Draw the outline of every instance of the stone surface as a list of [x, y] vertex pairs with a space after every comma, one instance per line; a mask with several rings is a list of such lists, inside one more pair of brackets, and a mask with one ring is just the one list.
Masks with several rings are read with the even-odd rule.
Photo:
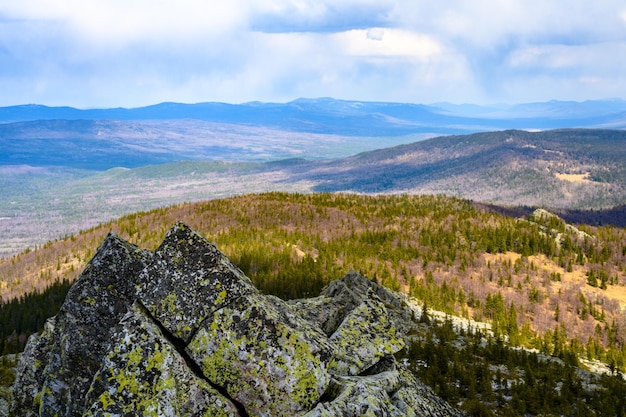
[[293, 415], [311, 408], [324, 393], [330, 381], [327, 362], [334, 352], [334, 347], [320, 331], [312, 327], [294, 311], [277, 298], [254, 294], [241, 298], [229, 306], [218, 310], [204, 325], [188, 346], [189, 353], [202, 367], [203, 372], [208, 378], [226, 389], [231, 396], [239, 401], [251, 415]]
[[409, 308], [404, 295], [391, 291], [387, 288], [383, 287], [355, 272], [351, 271], [342, 279], [333, 281], [322, 290], [321, 296], [331, 300], [333, 304], [339, 304], [345, 306], [344, 311], [336, 316], [342, 320], [346, 316], [346, 312], [351, 310], [363, 302], [372, 298], [370, 294], [374, 293], [377, 298], [384, 304], [389, 319], [398, 332], [404, 333], [410, 329], [413, 318], [412, 310]]
[[188, 343], [203, 321], [215, 311], [231, 303], [243, 294], [258, 293], [258, 291], [244, 274], [222, 253], [212, 244], [182, 223], [177, 223], [166, 235], [164, 241], [155, 252], [153, 261], [141, 272], [137, 289], [137, 296], [151, 312], [172, 334]]
[[162, 245], [154, 252], [142, 250], [110, 233], [70, 291], [58, 315], [48, 320], [42, 333], [31, 337], [19, 362], [10, 413], [16, 416], [326, 416], [454, 416], [461, 415], [413, 377], [393, 356], [403, 347], [402, 334], [410, 326], [411, 314], [402, 297], [353, 272], [329, 285], [316, 298], [286, 302], [260, 293], [246, 276], [212, 244], [180, 222], [169, 231]]
[[357, 375], [378, 363], [383, 358], [388, 355], [392, 355], [400, 351], [405, 346], [403, 341], [396, 333], [395, 327], [390, 323], [386, 310], [382, 303], [372, 291], [371, 298], [365, 300], [350, 312], [329, 339], [335, 346], [335, 356], [330, 363], [331, 372], [337, 375]]
[[57, 316], [47, 322], [41, 336], [31, 338], [20, 360], [15, 382], [12, 408], [18, 415], [73, 416], [82, 414], [84, 397], [109, 348], [110, 335], [135, 300], [135, 278], [153, 255], [122, 240], [111, 233], [100, 246], [98, 251], [70, 290]]
[[137, 302], [128, 314], [121, 320], [120, 327], [112, 336], [110, 351], [95, 376], [86, 397], [85, 406], [87, 410], [84, 416], [118, 415], [165, 416], [238, 416], [238, 410], [230, 401], [219, 393], [208, 381], [194, 373], [187, 364], [184, 358], [151, 319], [147, 310]]

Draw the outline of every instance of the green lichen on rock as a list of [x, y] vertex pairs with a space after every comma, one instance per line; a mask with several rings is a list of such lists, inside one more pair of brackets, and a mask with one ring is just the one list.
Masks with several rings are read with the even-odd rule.
[[395, 328], [389, 321], [386, 310], [381, 301], [378, 300], [376, 295], [372, 293], [368, 299], [351, 311], [338, 328], [331, 336], [330, 340], [336, 347], [336, 354], [330, 364], [331, 373], [342, 375], [356, 375], [376, 364], [384, 357], [399, 352], [405, 345], [402, 339], [397, 336]]
[[[55, 318], [48, 321], [41, 336], [30, 339], [21, 359], [15, 384], [11, 413], [17, 416], [27, 415], [55, 416], [79, 415], [83, 404], [75, 398], [83, 398], [108, 349], [109, 336], [135, 299], [135, 278], [151, 259], [151, 252], [140, 249], [111, 233], [102, 243], [97, 252], [70, 290], [63, 305]], [[89, 304], [83, 300], [92, 300]]]
[[118, 415], [166, 416], [238, 416], [236, 407], [211, 386], [208, 382], [198, 377], [186, 366], [184, 358], [180, 356], [175, 347], [165, 338], [160, 330], [150, 319], [146, 311], [136, 303], [130, 313], [123, 318], [120, 329], [114, 334], [111, 349], [94, 379], [87, 396], [86, 402], [88, 409], [83, 416]]
[[155, 252], [154, 261], [143, 270], [139, 278], [138, 296], [150, 311], [170, 332], [187, 343], [203, 321], [215, 310], [227, 305], [234, 299], [246, 293], [258, 292], [249, 279], [228, 258], [206, 239], [179, 221], [167, 234], [163, 242]]
[[321, 332], [313, 328], [280, 300], [258, 294], [251, 294], [239, 298], [230, 305], [214, 312], [188, 346], [189, 355], [202, 365], [203, 372], [208, 379], [225, 388], [231, 396], [243, 404], [250, 415], [290, 415], [307, 410], [318, 401], [326, 389], [330, 379], [326, 369], [326, 362], [334, 349]]
[[414, 377], [392, 357], [403, 346], [402, 335], [411, 314], [400, 297], [353, 272], [327, 286], [317, 298], [287, 302], [260, 293], [245, 275], [212, 244], [180, 222], [169, 231], [162, 245], [154, 252], [142, 250], [110, 233], [68, 294], [58, 316], [48, 320], [42, 333], [31, 337], [18, 363], [10, 410], [13, 416], [71, 417], [84, 416], [328, 416], [460, 416]]
[[347, 417], [372, 416], [409, 417], [446, 417], [463, 416], [460, 412], [452, 408], [440, 398], [429, 388], [418, 382], [408, 370], [395, 362], [393, 357], [386, 357], [378, 366], [375, 374], [361, 376], [334, 376], [327, 394], [331, 399], [316, 405], [314, 409], [304, 415], [304, 417], [334, 417], [338, 416]]
[[307, 299], [293, 300], [288, 301], [288, 304], [310, 323], [314, 323], [328, 336], [335, 332], [345, 317], [347, 311], [355, 307], [349, 303], [351, 302], [339, 297], [330, 297], [323, 295], [316, 297]]

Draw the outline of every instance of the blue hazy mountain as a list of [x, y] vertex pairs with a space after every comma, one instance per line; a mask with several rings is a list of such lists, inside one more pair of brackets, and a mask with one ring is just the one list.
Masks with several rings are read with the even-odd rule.
[[271, 103], [255, 102], [236, 104], [212, 102], [192, 104], [174, 103], [163, 103], [137, 108], [81, 109], [69, 107], [50, 107], [39, 105], [23, 105], [0, 108], [0, 123], [48, 120], [115, 120], [126, 121], [191, 119], [213, 122], [267, 127], [286, 131], [374, 137], [396, 135], [425, 134], [460, 134], [492, 130], [515, 129], [598, 128], [626, 128], [626, 100], [602, 100], [578, 102], [562, 101], [508, 105], [483, 106], [467, 104], [463, 105], [440, 103], [430, 105], [403, 103], [351, 101], [321, 98], [317, 99], [300, 99], [285, 103]]

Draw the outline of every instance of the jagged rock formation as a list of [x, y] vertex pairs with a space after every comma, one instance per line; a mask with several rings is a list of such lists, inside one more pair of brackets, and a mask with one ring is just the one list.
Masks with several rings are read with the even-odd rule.
[[403, 335], [412, 316], [396, 295], [353, 272], [327, 286], [318, 298], [288, 302], [259, 293], [248, 278], [207, 240], [180, 223], [169, 231], [163, 243], [155, 252], [143, 250], [110, 233], [70, 291], [58, 315], [47, 322], [43, 333], [30, 339], [18, 367], [10, 413], [17, 416], [364, 416], [455, 416], [461, 414], [437, 397], [394, 360], [393, 354], [404, 348]]
[[[594, 237], [570, 224], [566, 223], [561, 217], [544, 209], [536, 209], [529, 217], [529, 221], [533, 222], [539, 225], [539, 227], [553, 238], [556, 244], [560, 246], [563, 242], [565, 232], [566, 233], [581, 241], [586, 239], [591, 240], [595, 240]], [[557, 224], [562, 223], [563, 227], [562, 231], [556, 230], [544, 225], [548, 225], [552, 222]]]

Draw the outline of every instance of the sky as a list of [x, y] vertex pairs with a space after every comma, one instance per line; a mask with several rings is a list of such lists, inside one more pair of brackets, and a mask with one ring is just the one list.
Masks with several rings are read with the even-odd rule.
[[442, 102], [486, 104], [535, 102], [553, 100], [626, 99], [626, 1], [617, 0], [218, 0], [0, 0], [0, 106], [23, 104], [65, 105], [82, 108], [136, 107], [168, 101], [191, 103], [212, 101], [239, 103], [252, 101], [285, 102], [300, 98], [330, 97], [349, 100], [424, 103]]

